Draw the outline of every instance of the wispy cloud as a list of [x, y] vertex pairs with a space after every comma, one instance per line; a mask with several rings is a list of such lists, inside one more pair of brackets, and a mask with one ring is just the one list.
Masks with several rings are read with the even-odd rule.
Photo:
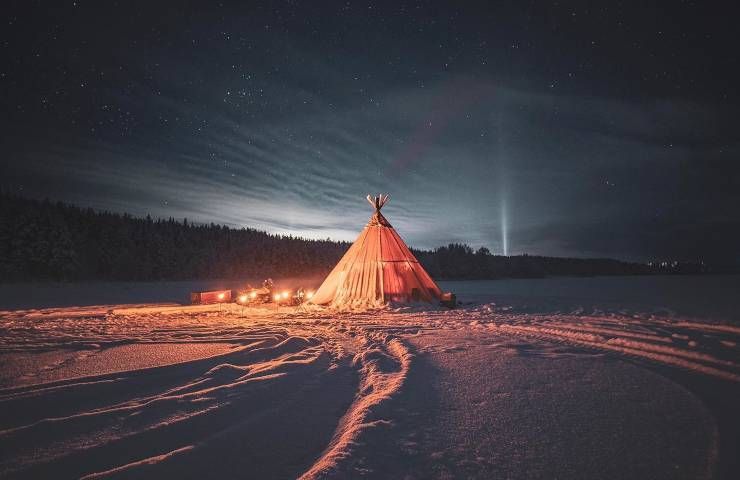
[[[160, 112], [167, 125], [135, 127], [132, 138], [121, 141], [111, 134], [86, 142], [59, 142], [51, 148], [25, 148], [20, 171], [30, 190], [44, 184], [45, 193], [97, 208], [258, 228], [307, 237], [352, 240], [371, 213], [363, 199], [365, 193], [391, 193], [387, 216], [412, 246], [427, 248], [457, 240], [502, 251], [501, 202], [506, 201], [510, 252], [574, 254], [644, 255], [636, 229], [644, 228], [651, 215], [680, 207], [682, 187], [675, 176], [698, 152], [711, 151], [716, 145], [696, 125], [712, 121], [712, 114], [698, 105], [666, 101], [646, 105], [608, 99], [528, 92], [464, 78], [452, 78], [427, 85], [380, 89], [371, 95], [342, 86], [341, 102], [335, 100], [333, 67], [318, 62], [311, 68], [313, 79], [328, 78], [328, 85], [320, 92], [299, 87], [305, 80], [251, 88], [249, 95], [258, 95], [260, 89], [269, 89], [269, 97], [291, 106], [290, 114], [250, 117], [250, 108], [269, 109], [236, 88], [219, 85], [225, 98], [217, 104], [157, 95], [139, 99]], [[635, 241], [617, 243], [612, 237], [629, 229]], [[200, 87], [183, 87], [183, 97]], [[605, 219], [611, 219], [610, 228], [602, 229]]]

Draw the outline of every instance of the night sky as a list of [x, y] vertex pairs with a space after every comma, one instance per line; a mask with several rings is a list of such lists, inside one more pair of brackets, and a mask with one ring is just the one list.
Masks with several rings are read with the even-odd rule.
[[489, 248], [493, 253], [598, 256], [638, 260], [667, 259], [740, 259], [740, 131], [737, 120], [740, 103], [740, 35], [736, 12], [712, 2], [506, 2], [493, 6], [463, 2], [366, 3], [362, 2], [186, 2], [182, 3], [75, 1], [5, 3], [0, 34], [1, 188], [31, 198], [47, 197], [105, 210], [250, 227], [314, 238], [353, 240], [372, 213], [363, 195], [384, 192], [392, 196], [384, 212], [410, 246], [426, 248], [458, 241]]

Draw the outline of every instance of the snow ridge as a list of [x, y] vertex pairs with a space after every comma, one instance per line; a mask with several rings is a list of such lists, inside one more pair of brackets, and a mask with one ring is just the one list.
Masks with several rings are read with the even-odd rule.
[[343, 475], [342, 462], [351, 457], [356, 440], [365, 430], [387, 425], [389, 421], [382, 418], [380, 407], [400, 389], [406, 379], [413, 356], [406, 345], [399, 339], [381, 332], [369, 333], [360, 328], [340, 326], [340, 329], [348, 331], [350, 335], [356, 338], [359, 345], [358, 352], [353, 359], [353, 365], [359, 369], [361, 376], [360, 387], [355, 400], [342, 418], [331, 442], [319, 459], [299, 479], [308, 480]]

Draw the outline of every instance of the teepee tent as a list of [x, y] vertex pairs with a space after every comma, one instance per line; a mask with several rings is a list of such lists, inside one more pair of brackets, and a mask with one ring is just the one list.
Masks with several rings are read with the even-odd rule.
[[311, 299], [311, 303], [339, 306], [377, 305], [392, 301], [424, 301], [431, 302], [441, 298], [442, 292], [380, 211], [388, 199], [387, 195], [379, 195], [373, 198], [368, 195], [367, 199], [375, 210], [370, 220], [354, 243], [327, 277]]

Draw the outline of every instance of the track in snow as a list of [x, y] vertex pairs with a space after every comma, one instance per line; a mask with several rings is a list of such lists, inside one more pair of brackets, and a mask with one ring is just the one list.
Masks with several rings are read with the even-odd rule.
[[[537, 447], [520, 458], [516, 445], [532, 445], [532, 430], [567, 443], [571, 439], [557, 424], [516, 422], [523, 412], [544, 412], [566, 403], [569, 390], [611, 398], [599, 371], [628, 390], [638, 384], [659, 398], [676, 398], [684, 412], [672, 428], [670, 414], [663, 422], [653, 419], [658, 404], [642, 405], [639, 395], [625, 398], [618, 417], [633, 415], [653, 421], [654, 447], [665, 451], [664, 459], [681, 458], [682, 450], [674, 451], [660, 442], [685, 425], [698, 425], [693, 445], [702, 445], [705, 453], [681, 467], [687, 471], [712, 474], [712, 423], [690, 394], [643, 369], [582, 352], [604, 352], [664, 365], [733, 386], [740, 380], [739, 328], [670, 319], [619, 316], [539, 315], [506, 313], [486, 304], [455, 311], [395, 309], [357, 314], [220, 307], [186, 308], [172, 306], [137, 308], [98, 307], [4, 313], [0, 325], [0, 357], [3, 361], [0, 396], [0, 473], [11, 477], [68, 476], [116, 477], [142, 474], [193, 477], [214, 474], [230, 477], [248, 471], [262, 478], [376, 476], [423, 472], [439, 477], [461, 472], [480, 477], [495, 474], [521, 478], [543, 475], [556, 459]], [[563, 390], [542, 376], [541, 368], [556, 360], [563, 370]], [[569, 405], [571, 420], [587, 436], [604, 433], [600, 426], [578, 422], [578, 402]], [[549, 395], [562, 400], [548, 405], [516, 403], [533, 395]], [[588, 465], [565, 459], [564, 473], [588, 472]], [[529, 378], [536, 393], [522, 393], [516, 383]], [[601, 411], [589, 403], [582, 408], [587, 417]], [[588, 371], [589, 382], [579, 383], [581, 365]], [[424, 470], [423, 466], [440, 463], [440, 469]], [[470, 444], [489, 445], [484, 452]], [[511, 408], [505, 418], [495, 412]], [[401, 463], [410, 456], [420, 463]], [[477, 421], [488, 433], [475, 430]], [[518, 376], [497, 375], [516, 371]]]

